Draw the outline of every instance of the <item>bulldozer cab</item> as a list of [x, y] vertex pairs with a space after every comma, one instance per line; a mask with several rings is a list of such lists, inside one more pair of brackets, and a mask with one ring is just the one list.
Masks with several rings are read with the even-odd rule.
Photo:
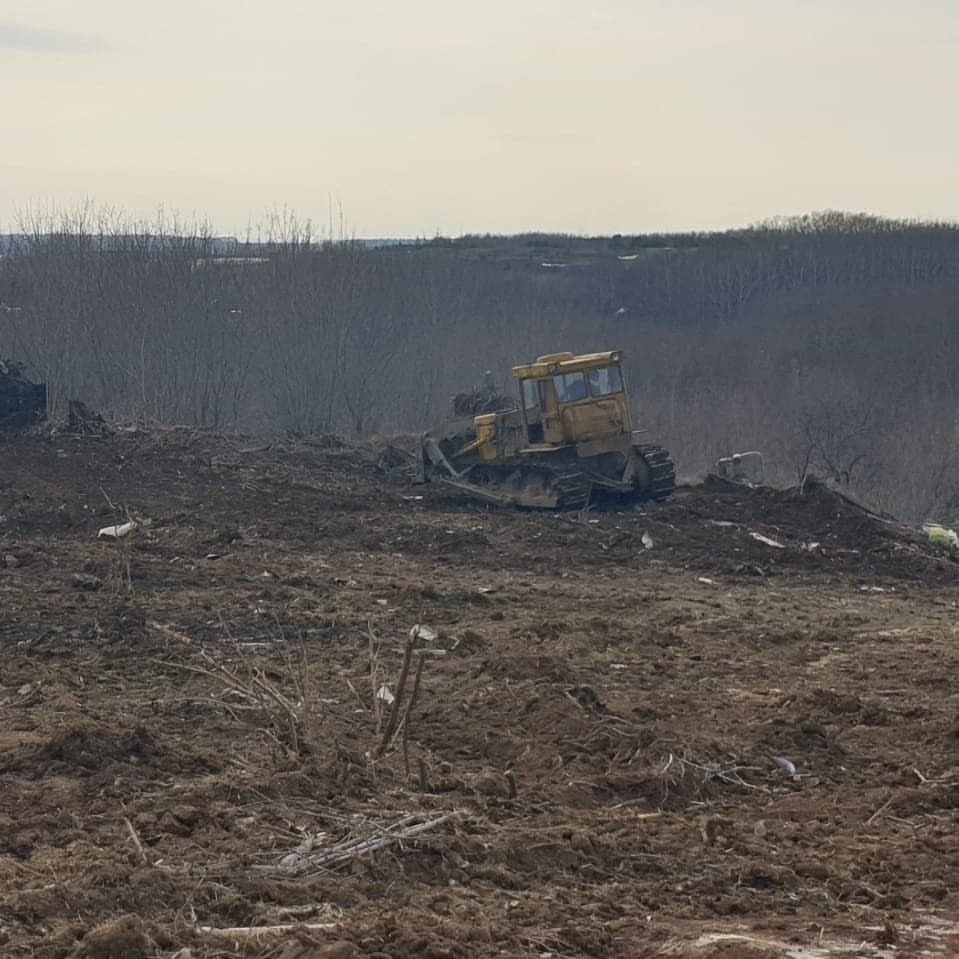
[[519, 380], [522, 399], [521, 406], [528, 443], [532, 446], [553, 446], [593, 441], [631, 432], [629, 406], [621, 369], [622, 354], [617, 351], [576, 356], [568, 352], [538, 357], [535, 363], [513, 368], [513, 374]]

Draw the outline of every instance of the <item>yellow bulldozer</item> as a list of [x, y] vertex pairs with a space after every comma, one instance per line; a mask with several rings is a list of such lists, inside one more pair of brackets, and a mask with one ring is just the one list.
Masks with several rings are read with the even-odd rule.
[[518, 384], [520, 401], [497, 394], [488, 375], [484, 388], [454, 398], [454, 418], [437, 431], [422, 435], [416, 475], [419, 482], [440, 481], [491, 504], [548, 509], [581, 509], [594, 500], [605, 497], [620, 500], [665, 500], [675, 488], [675, 469], [666, 449], [642, 442], [643, 431], [634, 431], [622, 368], [621, 350], [579, 355], [560, 353], [538, 357], [533, 363], [512, 368]]

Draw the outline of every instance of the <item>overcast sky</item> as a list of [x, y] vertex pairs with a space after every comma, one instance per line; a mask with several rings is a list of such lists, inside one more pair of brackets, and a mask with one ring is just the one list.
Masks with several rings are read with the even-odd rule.
[[533, 230], [602, 233], [739, 226], [770, 216], [834, 208], [898, 216], [959, 219], [959, 2], [952, 0], [374, 0], [0, 0], [0, 233], [16, 229], [18, 213], [83, 203], [122, 208], [131, 217], [151, 217], [159, 208], [208, 221], [221, 233], [243, 232], [285, 206], [327, 230], [330, 196], [341, 205], [349, 233], [359, 236], [404, 236]]

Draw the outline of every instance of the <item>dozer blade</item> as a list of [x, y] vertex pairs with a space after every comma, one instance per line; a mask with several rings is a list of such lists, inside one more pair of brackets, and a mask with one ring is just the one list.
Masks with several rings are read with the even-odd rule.
[[518, 507], [531, 509], [564, 510], [582, 509], [589, 503], [593, 485], [584, 474], [578, 472], [549, 476], [522, 471], [513, 471], [508, 482], [498, 483], [475, 483], [466, 478], [468, 471], [456, 478], [437, 476], [437, 481], [467, 494], [481, 501], [504, 507]]
[[482, 486], [459, 479], [438, 476], [435, 481], [465, 493], [477, 499], [494, 505], [507, 507], [520, 504], [511, 496], [500, 493]]

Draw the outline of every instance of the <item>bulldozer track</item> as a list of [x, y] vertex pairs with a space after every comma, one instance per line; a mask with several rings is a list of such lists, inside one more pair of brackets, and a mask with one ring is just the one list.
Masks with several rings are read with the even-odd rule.
[[668, 498], [675, 489], [675, 466], [667, 451], [662, 447], [654, 445], [635, 445], [634, 449], [647, 465], [650, 472], [650, 487], [646, 494], [649, 499], [660, 502]]
[[667, 451], [658, 446], [644, 445], [633, 448], [646, 465], [649, 472], [648, 483], [632, 490], [608, 486], [608, 477], [592, 476], [584, 470], [570, 470], [558, 472], [542, 467], [513, 468], [508, 472], [514, 477], [521, 473], [530, 478], [539, 474], [542, 492], [541, 496], [528, 498], [518, 489], [509, 489], [490, 477], [490, 467], [467, 470], [457, 478], [441, 477], [438, 481], [488, 503], [501, 506], [517, 505], [532, 508], [542, 507], [564, 510], [580, 510], [588, 506], [595, 494], [612, 493], [633, 498], [662, 502], [670, 496], [675, 487], [675, 468]]
[[555, 478], [552, 484], [557, 494], [559, 502], [559, 508], [566, 510], [579, 510], [588, 505], [591, 497], [593, 484], [585, 474], [577, 471], [560, 475]]

